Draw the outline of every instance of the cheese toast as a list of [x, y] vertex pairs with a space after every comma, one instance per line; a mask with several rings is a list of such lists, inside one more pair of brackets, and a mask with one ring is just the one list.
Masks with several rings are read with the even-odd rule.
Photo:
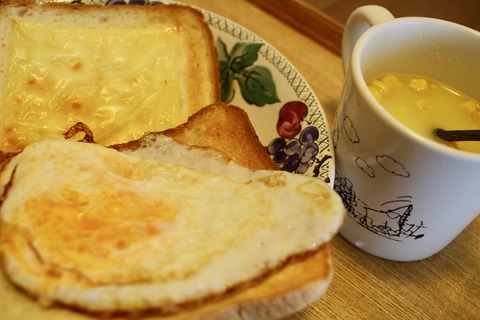
[[140, 6], [108, 6], [53, 3], [38, 5], [33, 0], [17, 1], [0, 0], [0, 119], [0, 150], [7, 152], [16, 152], [32, 142], [52, 138], [62, 138], [61, 134], [77, 122], [86, 123], [95, 133], [97, 143], [104, 145], [119, 143], [139, 138], [145, 131], [159, 131], [174, 127], [186, 121], [188, 117], [202, 107], [219, 101], [220, 91], [219, 68], [211, 31], [199, 11], [188, 6], [174, 5]]

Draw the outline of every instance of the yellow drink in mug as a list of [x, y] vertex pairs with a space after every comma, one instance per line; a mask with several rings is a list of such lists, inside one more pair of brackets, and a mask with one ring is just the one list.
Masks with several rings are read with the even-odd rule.
[[463, 142], [450, 145], [460, 150], [441, 145], [433, 134], [435, 128], [455, 130], [480, 128], [478, 122], [480, 95], [480, 32], [447, 21], [418, 17], [396, 18], [384, 8], [377, 6], [363, 6], [354, 11], [346, 23], [342, 40], [342, 58], [345, 81], [335, 118], [332, 138], [335, 151], [335, 177], [334, 188], [343, 199], [347, 215], [340, 234], [355, 246], [373, 255], [390, 260], [411, 261], [427, 258], [441, 251], [480, 214], [480, 147], [473, 147], [478, 142]]
[[480, 153], [480, 142], [475, 141], [447, 142], [434, 135], [434, 129], [439, 128], [447, 130], [467, 130], [480, 129], [480, 107], [479, 103], [455, 89], [434, 79], [420, 75], [404, 74], [397, 74], [393, 73], [380, 76], [368, 82], [368, 87], [371, 93], [384, 108], [398, 120], [417, 133], [425, 137], [454, 148], [469, 152]]

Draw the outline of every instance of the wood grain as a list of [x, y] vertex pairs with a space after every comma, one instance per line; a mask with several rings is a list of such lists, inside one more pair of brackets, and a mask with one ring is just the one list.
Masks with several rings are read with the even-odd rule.
[[374, 4], [387, 8], [395, 17], [418, 16], [428, 17], [446, 20], [461, 24], [476, 30], [480, 30], [480, 21], [479, 17], [480, 7], [480, 1], [466, 0], [436, 0], [434, 1], [428, 0], [350, 0], [346, 1], [342, 0], [296, 0], [308, 4], [312, 7], [328, 15], [342, 24], [346, 23], [348, 17], [353, 10], [360, 6]]
[[336, 54], [340, 54], [342, 31], [343, 33], [343, 25], [320, 10], [318, 10], [308, 2], [300, 0], [281, 1], [259, 0], [249, 0], [264, 10], [287, 23], [292, 27], [302, 32]]

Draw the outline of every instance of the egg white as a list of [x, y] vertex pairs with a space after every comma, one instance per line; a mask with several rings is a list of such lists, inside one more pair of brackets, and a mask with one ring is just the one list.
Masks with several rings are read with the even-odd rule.
[[92, 312], [135, 311], [147, 309], [171, 311], [183, 303], [222, 293], [235, 286], [258, 276], [282, 263], [290, 256], [315, 249], [331, 239], [340, 226], [343, 216], [341, 201], [329, 187], [318, 179], [276, 171], [250, 171], [207, 150], [189, 148], [165, 138], [159, 141], [157, 152], [144, 151], [127, 154], [96, 145], [69, 141], [49, 140], [32, 144], [12, 160], [1, 174], [0, 180], [5, 196], [0, 212], [2, 234], [0, 243], [6, 275], [15, 283], [38, 298], [44, 305], [58, 302]]

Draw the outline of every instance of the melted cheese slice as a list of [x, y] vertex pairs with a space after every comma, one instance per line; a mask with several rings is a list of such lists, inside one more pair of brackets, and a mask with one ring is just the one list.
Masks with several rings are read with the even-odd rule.
[[187, 62], [181, 52], [185, 48], [178, 27], [110, 29], [78, 28], [15, 20], [11, 29], [11, 41], [6, 78], [6, 94], [1, 96], [0, 125], [0, 147], [5, 151], [18, 151], [30, 143], [49, 138], [62, 138], [62, 134], [78, 121], [86, 122], [96, 134], [96, 140], [99, 144], [108, 145], [136, 139], [147, 131], [160, 131], [184, 123], [191, 112], [182, 100], [182, 68]]
[[[283, 263], [290, 256], [314, 250], [331, 239], [343, 221], [343, 207], [340, 199], [329, 187], [318, 179], [276, 171], [251, 171], [200, 150], [175, 152], [175, 148], [184, 148], [167, 139], [173, 162], [150, 160], [143, 155], [131, 156], [96, 145], [68, 141], [48, 140], [30, 145], [10, 162], [0, 177], [1, 186], [6, 197], [0, 210], [2, 235], [0, 246], [4, 256], [4, 269], [10, 279], [48, 305], [56, 301], [85, 310], [109, 312], [154, 309], [172, 311], [180, 304], [218, 294], [261, 275]], [[203, 169], [209, 165], [230, 167], [219, 175], [196, 169], [198, 161]], [[178, 155], [188, 160], [182, 162], [192, 167], [176, 164]]]

